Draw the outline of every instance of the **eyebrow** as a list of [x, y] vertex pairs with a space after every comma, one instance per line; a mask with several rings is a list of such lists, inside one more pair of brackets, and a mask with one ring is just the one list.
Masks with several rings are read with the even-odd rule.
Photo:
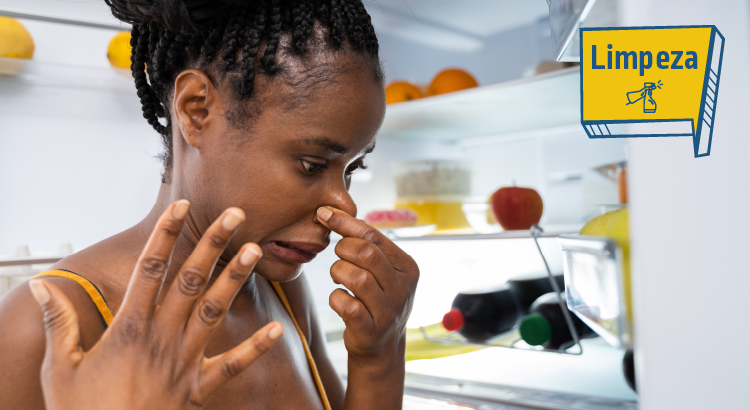
[[[350, 150], [329, 138], [325, 137], [312, 137], [308, 138], [303, 138], [302, 141], [308, 144], [316, 145], [323, 148], [331, 151], [338, 154], [347, 154]], [[369, 154], [373, 152], [375, 148], [375, 144], [374, 144], [365, 150], [364, 154]]]
[[316, 145], [323, 148], [331, 151], [338, 154], [345, 154], [349, 152], [349, 150], [338, 143], [329, 138], [325, 137], [313, 137], [309, 138], [303, 138], [302, 141], [308, 144]]

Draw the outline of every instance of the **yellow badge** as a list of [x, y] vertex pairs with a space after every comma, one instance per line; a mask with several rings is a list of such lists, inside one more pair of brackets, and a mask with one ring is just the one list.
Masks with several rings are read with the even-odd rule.
[[685, 136], [692, 136], [695, 157], [709, 156], [720, 78], [724, 38], [715, 26], [676, 26], [671, 27], [589, 28], [582, 28], [580, 32], [581, 58], [581, 122], [590, 138]]

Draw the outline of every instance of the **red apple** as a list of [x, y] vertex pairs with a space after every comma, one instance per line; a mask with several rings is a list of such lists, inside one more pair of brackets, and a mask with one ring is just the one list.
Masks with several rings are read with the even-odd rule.
[[502, 187], [494, 193], [491, 199], [492, 203], [492, 208], [495, 218], [505, 230], [523, 230], [530, 229], [533, 224], [537, 224], [540, 220], [543, 212], [543, 202], [541, 197], [538, 192], [533, 189], [512, 186], [514, 187]]

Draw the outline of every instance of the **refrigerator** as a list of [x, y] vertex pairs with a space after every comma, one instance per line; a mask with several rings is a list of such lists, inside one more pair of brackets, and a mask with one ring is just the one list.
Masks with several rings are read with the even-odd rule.
[[[568, 62], [577, 58], [563, 49], [549, 15], [550, 6], [584, 6], [595, 2], [495, 1], [442, 2], [389, 0], [366, 5], [378, 32], [387, 81], [407, 80], [424, 87], [442, 68], [463, 68], [477, 77], [479, 87], [387, 106], [376, 149], [366, 160], [367, 169], [354, 174], [350, 191], [362, 219], [372, 211], [417, 206], [405, 191], [404, 178], [423, 172], [453, 172], [464, 176], [458, 199], [433, 205], [452, 209], [422, 230], [386, 230], [387, 234], [419, 263], [421, 275], [408, 328], [417, 329], [439, 323], [460, 290], [495, 287], [520, 274], [564, 271], [566, 260], [558, 236], [576, 234], [587, 221], [619, 205], [617, 180], [611, 170], [627, 166], [632, 268], [632, 336], [638, 393], [628, 386], [623, 371], [624, 347], [595, 335], [582, 339], [573, 354], [514, 347], [492, 347], [453, 356], [407, 361], [404, 409], [737, 409], [750, 407], [743, 388], [750, 356], [740, 344], [750, 333], [743, 324], [749, 311], [745, 295], [750, 276], [744, 256], [750, 244], [745, 208], [750, 201], [746, 165], [750, 142], [742, 122], [750, 108], [750, 4], [746, 1], [600, 0], [600, 10], [591, 15], [590, 25], [645, 26], [715, 24], [726, 37], [721, 109], [710, 158], [694, 158], [686, 138], [589, 139], [580, 123], [580, 68]], [[0, 14], [18, 18], [36, 39], [36, 57], [14, 75], [0, 78], [0, 294], [18, 285], [62, 257], [134, 225], [150, 210], [160, 185], [159, 138], [142, 117], [130, 72], [110, 67], [105, 55], [109, 40], [122, 28], [103, 3], [0, 0]], [[528, 231], [502, 230], [488, 218], [490, 196], [499, 188], [513, 186], [534, 188], [545, 202], [538, 240]], [[332, 245], [304, 268], [337, 371], [346, 379], [346, 352], [342, 341], [343, 323], [328, 305], [328, 296], [336, 287], [328, 271], [337, 258]]]

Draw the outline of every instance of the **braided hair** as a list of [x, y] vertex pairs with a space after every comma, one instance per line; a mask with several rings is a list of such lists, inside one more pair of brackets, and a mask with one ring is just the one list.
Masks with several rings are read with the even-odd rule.
[[246, 101], [254, 97], [253, 84], [257, 74], [273, 76], [285, 70], [277, 61], [282, 35], [290, 35], [291, 43], [286, 52], [292, 56], [302, 57], [311, 52], [310, 42], [317, 27], [325, 33], [325, 47], [333, 51], [343, 49], [363, 55], [371, 62], [377, 79], [382, 82], [383, 75], [378, 56], [378, 41], [369, 16], [361, 0], [105, 0], [115, 17], [132, 25], [131, 40], [131, 68], [144, 118], [160, 134], [165, 149], [161, 156], [164, 167], [162, 182], [166, 182], [172, 166], [172, 120], [169, 113], [169, 99], [176, 77], [187, 68], [199, 68], [220, 76], [230, 73], [240, 78], [233, 83], [238, 101]]

